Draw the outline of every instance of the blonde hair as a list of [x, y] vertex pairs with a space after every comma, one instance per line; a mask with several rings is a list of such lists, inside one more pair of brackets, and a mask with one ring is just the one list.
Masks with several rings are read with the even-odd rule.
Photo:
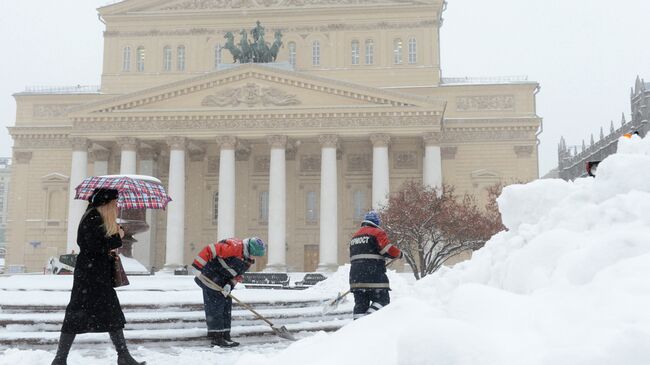
[[118, 212], [117, 205], [117, 199], [96, 208], [101, 216], [103, 221], [103, 225], [106, 231], [106, 236], [109, 237], [114, 235], [119, 232], [119, 226], [117, 223]]

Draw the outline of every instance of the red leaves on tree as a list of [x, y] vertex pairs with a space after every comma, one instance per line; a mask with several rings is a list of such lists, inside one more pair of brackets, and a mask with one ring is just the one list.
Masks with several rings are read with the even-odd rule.
[[383, 226], [390, 238], [404, 253], [405, 259], [412, 269], [417, 280], [436, 271], [447, 259], [467, 251], [473, 251], [482, 247], [491, 236], [502, 229], [500, 215], [496, 214], [488, 207], [484, 210], [479, 208], [474, 197], [467, 195], [457, 198], [452, 187], [446, 186], [440, 191], [423, 186], [420, 182], [410, 181], [403, 185], [399, 191], [391, 195], [385, 208], [381, 211]]

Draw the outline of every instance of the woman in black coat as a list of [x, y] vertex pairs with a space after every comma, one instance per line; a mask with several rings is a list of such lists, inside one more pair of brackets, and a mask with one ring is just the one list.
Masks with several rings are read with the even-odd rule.
[[77, 239], [80, 250], [75, 266], [73, 287], [63, 323], [57, 353], [52, 365], [66, 365], [67, 357], [76, 334], [92, 332], [108, 332], [118, 354], [118, 365], [145, 365], [132, 358], [126, 345], [123, 332], [125, 320], [112, 280], [114, 259], [110, 251], [121, 247], [124, 233], [116, 221], [118, 210], [117, 205], [118, 191], [111, 189], [96, 189], [90, 199], [90, 203], [79, 225]]

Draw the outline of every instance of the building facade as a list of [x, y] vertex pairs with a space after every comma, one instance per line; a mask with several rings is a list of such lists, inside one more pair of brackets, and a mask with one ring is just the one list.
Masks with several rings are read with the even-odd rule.
[[6, 252], [7, 238], [6, 231], [8, 216], [9, 190], [11, 175], [11, 158], [0, 158], [0, 258], [4, 258]]
[[568, 146], [563, 136], [558, 146], [558, 168], [555, 176], [568, 181], [587, 176], [586, 163], [592, 161], [601, 161], [617, 151], [618, 139], [627, 133], [638, 133], [640, 137], [645, 137], [650, 129], [650, 84], [637, 76], [635, 86], [631, 88], [630, 100], [632, 117], [628, 122], [624, 114], [622, 115], [619, 128], [611, 120], [608, 134], [606, 134], [601, 126], [597, 141], [592, 133], [588, 144], [583, 140], [581, 146], [574, 145]]
[[[502, 180], [529, 181], [538, 177], [537, 135], [542, 120], [536, 114], [535, 96], [540, 85], [522, 78], [442, 78], [440, 64], [439, 34], [445, 2], [441, 0], [327, 0], [294, 1], [280, 0], [129, 0], [98, 9], [105, 26], [103, 83], [97, 88], [30, 89], [14, 95], [18, 105], [16, 125], [9, 130], [15, 142], [12, 178], [16, 183], [10, 201], [9, 264], [22, 263], [30, 270], [39, 270], [48, 256], [75, 249], [75, 232], [85, 203], [71, 199], [75, 187], [85, 176], [120, 173], [154, 175], [162, 180], [173, 199], [166, 212], [149, 212], [150, 233], [135, 245], [135, 257], [149, 266], [173, 268], [190, 262], [199, 249], [221, 237], [258, 235], [269, 243], [269, 254], [257, 263], [256, 270], [330, 270], [347, 261], [347, 241], [368, 209], [380, 207], [402, 183], [413, 178], [432, 186], [454, 184], [457, 192], [481, 195], [484, 188]], [[258, 20], [265, 27], [268, 44], [281, 30], [283, 45], [274, 64], [235, 64], [227, 49], [234, 34], [249, 33]]]

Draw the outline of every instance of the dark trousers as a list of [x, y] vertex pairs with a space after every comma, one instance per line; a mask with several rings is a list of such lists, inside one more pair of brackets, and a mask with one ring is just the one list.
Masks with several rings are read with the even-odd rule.
[[354, 319], [357, 319], [374, 312], [382, 308], [390, 303], [389, 289], [355, 289], [353, 292], [355, 303], [353, 313]]
[[229, 332], [231, 328], [231, 322], [232, 300], [230, 297], [226, 298], [221, 293], [206, 287], [202, 286], [204, 303], [204, 308], [208, 333], [223, 332]]

